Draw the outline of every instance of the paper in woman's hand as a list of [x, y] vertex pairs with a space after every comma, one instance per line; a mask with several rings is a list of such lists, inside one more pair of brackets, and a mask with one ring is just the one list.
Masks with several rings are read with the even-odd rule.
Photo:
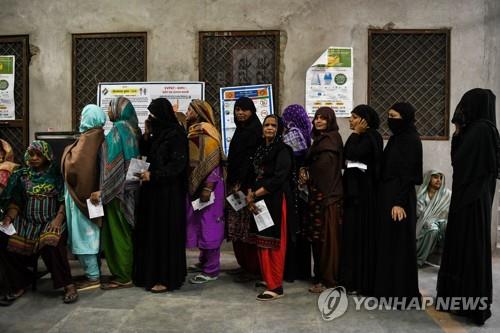
[[87, 205], [89, 214], [89, 218], [91, 219], [104, 216], [104, 211], [103, 206], [101, 201], [96, 205], [93, 204], [90, 200], [91, 199], [87, 199]]
[[238, 211], [247, 206], [246, 198], [242, 191], [239, 191], [227, 197], [226, 199], [230, 204], [235, 211]]
[[139, 159], [133, 158], [130, 161], [130, 162], [126, 177], [126, 181], [138, 181], [141, 179], [135, 175], [140, 174], [146, 171], [148, 171], [150, 165], [151, 164], [147, 162]]
[[263, 199], [259, 201], [254, 203], [256, 210], [253, 214], [254, 215], [254, 219], [256, 223], [258, 231], [261, 231], [270, 227], [274, 225], [274, 223], [266, 205]]
[[16, 231], [12, 223], [10, 223], [7, 227], [0, 223], [0, 231], [9, 236], [16, 234]]

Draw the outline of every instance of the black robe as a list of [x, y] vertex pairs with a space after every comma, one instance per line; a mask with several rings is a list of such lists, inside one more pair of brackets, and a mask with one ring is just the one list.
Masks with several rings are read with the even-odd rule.
[[343, 175], [344, 187], [344, 210], [342, 230], [343, 234], [341, 256], [341, 280], [348, 291], [355, 291], [364, 295], [372, 295], [375, 276], [375, 270], [377, 226], [377, 193], [380, 176], [381, 158], [383, 147], [383, 140], [380, 134], [375, 130], [371, 129], [361, 135], [354, 133], [349, 136], [344, 148], [344, 156], [347, 161], [357, 161], [367, 165], [367, 170], [363, 171], [357, 168], [346, 168]]
[[[373, 294], [377, 297], [399, 297], [399, 302], [406, 296], [406, 302], [411, 302], [413, 297], [419, 297], [417, 260], [416, 255], [416, 195], [415, 186], [422, 184], [422, 145], [418, 134], [414, 127], [409, 127], [402, 132], [391, 136], [385, 149], [383, 155], [382, 177], [379, 192], [379, 224], [375, 281]], [[405, 210], [407, 217], [401, 221], [394, 221], [391, 216], [391, 211], [394, 206], [400, 206]]]
[[168, 290], [174, 290], [180, 288], [186, 278], [186, 256], [185, 252], [186, 232], [186, 207], [188, 152], [188, 144], [185, 132], [179, 124], [174, 127], [161, 133], [157, 138], [150, 138], [151, 142], [141, 141], [141, 155], [147, 156], [147, 160], [150, 164], [151, 180], [143, 183], [140, 191], [139, 206], [135, 234], [135, 241], [134, 283], [148, 290], [157, 284], [167, 285]]
[[493, 124], [483, 120], [478, 120], [469, 125], [457, 136], [453, 137], [452, 146], [452, 154], [453, 176], [452, 195], [440, 270], [438, 275], [437, 294], [438, 298], [459, 297], [484, 297], [488, 307], [474, 311], [462, 311], [462, 314], [469, 316], [481, 325], [491, 314], [490, 307], [492, 300], [491, 213], [498, 169], [498, 162], [496, 156], [498, 149], [498, 134]]

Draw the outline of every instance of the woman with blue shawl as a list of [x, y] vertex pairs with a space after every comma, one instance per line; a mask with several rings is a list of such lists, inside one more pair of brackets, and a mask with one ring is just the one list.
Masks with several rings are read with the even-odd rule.
[[32, 272], [27, 268], [32, 260], [32, 255], [40, 254], [52, 277], [54, 289], [64, 288], [63, 303], [74, 303], [78, 298], [78, 294], [72, 280], [71, 273], [67, 257], [66, 243], [67, 237], [65, 218], [64, 195], [63, 181], [54, 159], [52, 151], [48, 143], [44, 141], [34, 140], [25, 153], [24, 160], [27, 166], [18, 170], [12, 175], [6, 188], [2, 195], [2, 203], [8, 203], [7, 209], [2, 221], [3, 226], [13, 225], [17, 233], [9, 237], [0, 231], [0, 252], [7, 262], [13, 289], [17, 291], [14, 299], [20, 296], [32, 280]]
[[416, 226], [417, 244], [417, 263], [420, 267], [423, 266], [429, 256], [434, 250], [438, 243], [443, 241], [446, 228], [451, 197], [451, 191], [445, 187], [445, 177], [443, 173], [437, 170], [430, 170], [424, 176], [423, 184], [417, 189], [417, 222]]
[[97, 203], [100, 197], [104, 206], [105, 218], [102, 229], [102, 245], [108, 266], [114, 277], [110, 282], [101, 285], [101, 289], [107, 290], [132, 287], [133, 255], [132, 230], [135, 222], [135, 195], [139, 185], [138, 182], [125, 182], [126, 175], [131, 159], [139, 157], [139, 149], [138, 140], [141, 134], [135, 109], [127, 98], [120, 96], [111, 101], [108, 110], [108, 116], [113, 126], [105, 138], [102, 152], [100, 182], [100, 192], [94, 192], [91, 197], [92, 203]]
[[98, 287], [100, 275], [99, 264], [100, 234], [101, 218], [89, 219], [88, 210], [86, 200], [90, 197], [91, 193], [99, 189], [99, 166], [101, 154], [101, 147], [104, 140], [104, 134], [103, 127], [106, 121], [106, 116], [99, 106], [91, 104], [84, 107], [81, 117], [80, 126], [80, 136], [76, 142], [66, 148], [62, 158], [62, 171], [65, 181], [65, 198], [68, 233], [68, 244], [73, 254], [77, 255], [79, 260], [85, 271], [85, 279], [76, 282], [77, 289], [86, 289]]

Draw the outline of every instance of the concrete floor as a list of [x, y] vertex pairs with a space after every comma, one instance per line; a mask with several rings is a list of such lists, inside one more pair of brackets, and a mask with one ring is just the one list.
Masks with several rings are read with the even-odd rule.
[[[75, 305], [62, 304], [60, 291], [53, 291], [48, 277], [42, 278], [37, 293], [29, 292], [9, 308], [0, 308], [0, 332], [207, 332], [404, 332], [500, 332], [500, 297], [494, 295], [493, 316], [481, 329], [468, 323], [464, 319], [430, 309], [423, 311], [378, 311], [356, 310], [351, 297], [347, 312], [339, 318], [327, 322], [322, 319], [317, 304], [318, 296], [307, 292], [308, 284], [304, 282], [284, 283], [286, 297], [272, 302], [257, 302], [254, 297], [261, 291], [254, 288], [253, 283], [241, 284], [233, 283], [229, 275], [222, 273], [217, 281], [202, 285], [192, 285], [188, 283], [179, 291], [155, 295], [138, 288], [111, 291], [93, 290], [80, 293], [80, 299]], [[427, 267], [420, 270], [420, 288], [423, 295], [435, 295], [437, 268]], [[500, 257], [496, 256], [493, 262], [493, 272], [494, 293], [500, 289]], [[231, 251], [224, 251], [222, 257], [222, 269], [226, 270], [237, 267]], [[195, 263], [197, 252], [188, 251], [188, 262]], [[81, 274], [77, 261], [72, 261], [74, 275]]]

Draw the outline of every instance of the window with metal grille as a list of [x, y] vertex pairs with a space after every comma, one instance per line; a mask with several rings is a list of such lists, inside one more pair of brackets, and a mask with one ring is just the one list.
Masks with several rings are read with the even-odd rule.
[[259, 84], [272, 84], [274, 99], [274, 109], [278, 111], [279, 89], [280, 38], [280, 31], [219, 31], [215, 32], [199, 32], [199, 80], [205, 82], [205, 98], [214, 109], [216, 119], [220, 122], [220, 88], [224, 87]]
[[72, 47], [72, 121], [74, 130], [78, 129], [81, 110], [87, 104], [96, 103], [97, 88], [98, 82], [134, 82], [147, 80], [147, 32], [137, 32], [135, 33], [108, 33], [86, 34], [73, 34]]
[[13, 148], [15, 160], [19, 163], [23, 160], [24, 152], [28, 144], [29, 136], [29, 64], [30, 60], [29, 43], [29, 35], [20, 35], [18, 36], [0, 36], [0, 55], [15, 55], [15, 61], [14, 97], [15, 103], [15, 120], [0, 120], [0, 138], [6, 140]]
[[387, 111], [394, 103], [404, 101], [411, 103], [416, 109], [416, 125], [422, 139], [435, 140], [448, 140], [449, 130], [450, 40], [450, 30], [446, 29], [432, 30], [379, 30], [369, 29], [368, 63], [368, 103], [379, 113], [381, 120], [381, 131], [384, 136], [390, 135], [387, 123]]

